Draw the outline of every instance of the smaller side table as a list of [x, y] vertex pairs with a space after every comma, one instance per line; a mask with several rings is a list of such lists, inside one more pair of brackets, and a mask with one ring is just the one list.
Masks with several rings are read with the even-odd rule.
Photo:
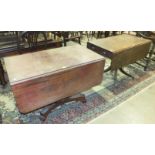
[[[121, 34], [123, 35], [119, 35], [106, 38], [88, 42], [86, 47], [102, 55], [111, 59], [111, 63], [110, 67], [105, 70], [104, 72], [111, 70], [115, 71], [115, 74], [114, 79], [118, 78], [117, 77], [117, 71], [118, 69], [123, 73], [128, 76], [133, 78], [133, 76], [124, 71], [123, 68], [124, 67], [137, 61], [142, 59], [146, 57], [146, 56], [149, 52], [151, 41], [143, 38], [140, 38], [136, 36], [125, 34]], [[149, 63], [147, 60], [145, 68], [147, 68]]]

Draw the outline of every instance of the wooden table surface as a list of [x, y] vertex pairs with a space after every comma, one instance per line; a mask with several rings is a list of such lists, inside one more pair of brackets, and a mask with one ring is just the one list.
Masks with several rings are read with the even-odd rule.
[[103, 60], [103, 57], [90, 50], [79, 45], [75, 46], [71, 46], [53, 49], [47, 50], [42, 51], [34, 53], [30, 53], [21, 55], [8, 57], [4, 58], [4, 60], [9, 79], [10, 83], [13, 84], [25, 81], [29, 79], [32, 79], [37, 78], [43, 76], [47, 76], [48, 74], [52, 75], [52, 74], [70, 69], [77, 67], [81, 65], [87, 64], [91, 62], [95, 62], [99, 60]]
[[55, 102], [74, 95], [89, 89], [94, 86], [98, 85], [102, 81], [103, 77], [103, 73], [105, 61], [103, 57], [88, 49], [79, 45], [75, 46], [71, 46], [53, 49], [41, 51], [39, 52], [26, 54], [4, 58], [5, 64], [12, 90], [14, 94], [16, 100], [16, 104], [20, 112], [27, 113]]
[[[112, 70], [114, 70], [116, 74], [115, 75], [115, 80], [117, 77], [117, 72], [118, 68], [122, 73], [133, 78], [133, 77], [123, 70], [123, 66], [124, 67], [130, 64], [137, 62], [137, 61], [145, 58], [149, 52], [151, 43], [151, 41], [147, 39], [141, 38], [133, 35], [125, 34], [121, 34], [123, 35], [119, 35], [106, 38], [102, 39], [98, 39], [94, 41], [89, 41], [87, 44], [87, 48], [92, 50], [102, 55], [111, 59], [111, 65], [104, 71], [106, 72]], [[147, 60], [144, 69], [145, 71], [148, 67], [149, 61]]]
[[98, 39], [94, 41], [89, 41], [90, 43], [95, 44], [95, 45], [100, 47], [115, 54], [115, 53], [117, 54], [118, 53], [126, 50], [136, 46], [139, 46], [146, 43], [150, 43], [150, 40], [144, 39], [133, 35], [123, 34], [121, 35], [119, 35], [106, 38], [100, 39]]

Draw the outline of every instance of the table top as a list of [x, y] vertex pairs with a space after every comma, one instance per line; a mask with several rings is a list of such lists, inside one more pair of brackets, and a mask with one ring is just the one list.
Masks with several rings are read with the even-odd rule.
[[106, 38], [100, 39], [98, 39], [94, 41], [88, 41], [91, 43], [95, 45], [104, 49], [113, 53], [118, 53], [127, 49], [137, 46], [141, 45], [146, 43], [146, 44], [151, 42], [150, 40], [138, 37], [133, 35], [123, 34], [121, 35], [119, 35]]
[[15, 84], [21, 82], [31, 79], [37, 78], [39, 77], [51, 75], [59, 72], [71, 69], [77, 67], [96, 62], [102, 60], [104, 60], [104, 57], [86, 48], [79, 45], [75, 45], [77, 46], [70, 46], [52, 49], [48, 50], [40, 51], [33, 53], [24, 54], [22, 55], [12, 56], [4, 58], [5, 66], [8, 74], [9, 80], [11, 84]]

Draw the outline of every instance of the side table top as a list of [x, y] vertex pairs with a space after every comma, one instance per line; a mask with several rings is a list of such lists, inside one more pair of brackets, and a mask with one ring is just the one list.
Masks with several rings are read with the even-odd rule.
[[122, 34], [123, 35], [119, 35], [106, 38], [100, 39], [98, 39], [94, 41], [89, 41], [89, 43], [91, 43], [95, 45], [104, 49], [113, 53], [118, 53], [127, 49], [137, 46], [144, 44], [151, 43], [151, 41], [146, 39], [135, 36], [134, 35]]

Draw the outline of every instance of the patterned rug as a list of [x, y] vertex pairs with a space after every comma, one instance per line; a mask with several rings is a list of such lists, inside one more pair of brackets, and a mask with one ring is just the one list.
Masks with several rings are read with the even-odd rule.
[[[66, 103], [63, 105], [58, 107], [51, 112], [47, 118], [46, 122], [41, 121], [40, 112], [46, 111], [48, 107], [45, 107], [28, 114], [24, 115], [19, 113], [19, 112], [15, 105], [15, 100], [9, 85], [4, 89], [0, 88], [0, 123], [12, 123], [17, 124], [15, 123], [34, 124], [46, 123], [53, 124], [70, 124], [72, 123], [77, 124], [82, 123], [86, 123], [91, 120], [98, 116], [115, 107], [140, 91], [149, 85], [155, 82], [155, 62], [152, 61], [150, 65], [149, 70], [145, 72], [142, 67], [136, 64], [130, 65], [124, 69], [134, 76], [134, 80], [124, 75], [120, 72], [118, 72], [118, 79], [114, 83], [113, 77], [113, 73], [109, 72], [105, 73], [103, 80], [101, 84], [89, 90], [90, 91], [82, 92], [86, 95], [87, 103], [75, 102]], [[141, 61], [140, 63], [145, 63]]]

